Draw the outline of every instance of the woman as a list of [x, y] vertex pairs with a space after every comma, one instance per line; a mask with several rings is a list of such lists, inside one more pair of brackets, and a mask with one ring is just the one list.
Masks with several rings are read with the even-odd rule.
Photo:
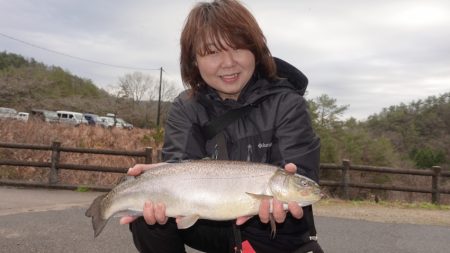
[[[300, 173], [318, 182], [320, 143], [312, 129], [306, 103], [302, 96], [307, 84], [307, 79], [301, 72], [287, 63], [272, 57], [267, 47], [265, 38], [255, 19], [247, 9], [235, 0], [216, 0], [210, 3], [199, 3], [191, 10], [181, 35], [181, 56], [180, 60], [182, 80], [190, 88], [175, 99], [166, 122], [164, 146], [162, 151], [163, 159], [167, 162], [208, 157], [269, 163], [282, 166], [291, 173]], [[279, 201], [273, 200], [273, 216], [277, 224], [277, 235], [271, 239], [269, 220], [269, 200], [261, 200], [259, 216], [253, 217], [241, 217], [232, 222], [199, 221], [191, 228], [184, 230], [176, 229], [176, 220], [165, 217], [165, 207], [163, 203], [145, 203], [144, 218], [134, 219], [130, 217], [122, 218], [121, 223], [131, 223], [131, 229], [136, 247], [142, 252], [184, 252], [184, 244], [204, 252], [233, 252], [242, 238], [246, 247], [251, 247], [258, 252], [322, 252], [316, 241], [311, 207], [301, 208], [295, 203], [289, 203], [289, 212], [284, 211]], [[137, 165], [129, 170], [129, 175], [137, 175], [156, 165]]]

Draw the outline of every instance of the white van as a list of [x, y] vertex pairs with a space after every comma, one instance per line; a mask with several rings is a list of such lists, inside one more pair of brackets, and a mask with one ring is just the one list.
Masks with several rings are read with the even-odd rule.
[[41, 109], [33, 109], [32, 108], [30, 117], [33, 119], [36, 119], [41, 120], [45, 122], [53, 123], [57, 123], [59, 122], [59, 118], [56, 112], [57, 111], [53, 111]]
[[59, 121], [60, 123], [64, 123], [71, 124], [77, 126], [81, 124], [87, 124], [87, 120], [85, 118], [84, 120], [83, 114], [79, 112], [65, 111], [56, 111], [57, 115], [58, 115]]
[[22, 121], [27, 122], [29, 118], [29, 113], [25, 112], [18, 112], [16, 118], [17, 120], [21, 120]]
[[14, 118], [12, 119], [16, 118], [17, 114], [17, 111], [15, 109], [3, 107], [0, 107], [0, 118]]

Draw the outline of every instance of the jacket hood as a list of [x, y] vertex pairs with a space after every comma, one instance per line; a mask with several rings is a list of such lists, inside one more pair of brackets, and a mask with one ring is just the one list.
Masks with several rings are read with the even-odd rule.
[[287, 62], [275, 57], [272, 58], [276, 61], [275, 62], [277, 67], [277, 75], [281, 78], [286, 78], [293, 87], [299, 94], [303, 96], [306, 90], [308, 84], [308, 80], [306, 76], [299, 70], [295, 67]]

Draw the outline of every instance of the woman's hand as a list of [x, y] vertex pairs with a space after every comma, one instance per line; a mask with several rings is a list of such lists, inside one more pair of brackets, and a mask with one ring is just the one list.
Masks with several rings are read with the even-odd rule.
[[[144, 205], [143, 212], [143, 216], [147, 224], [152, 225], [157, 224], [155, 223], [161, 224], [165, 224], [169, 218], [165, 214], [165, 205], [162, 203], [154, 203], [148, 200]], [[137, 176], [141, 174], [145, 171], [162, 165], [167, 163], [158, 163], [154, 164], [137, 164], [128, 170], [127, 175], [132, 176]], [[134, 221], [138, 217], [132, 216], [125, 216], [120, 219], [120, 224], [128, 224]]]
[[[283, 203], [274, 198], [272, 199], [273, 209], [273, 214], [272, 212], [274, 218], [277, 223], [283, 223], [285, 220], [287, 212], [283, 208]], [[270, 199], [262, 199], [260, 204], [259, 213], [259, 217], [262, 223], [267, 223], [270, 221]], [[299, 219], [303, 217], [303, 211], [302, 207], [297, 204], [299, 203], [293, 202], [288, 202], [288, 210], [294, 218]], [[290, 163], [285, 165], [285, 170], [288, 172], [294, 174], [297, 170], [296, 164]], [[236, 225], [240, 225], [244, 223], [253, 216], [245, 216], [243, 217], [239, 217], [236, 221]]]

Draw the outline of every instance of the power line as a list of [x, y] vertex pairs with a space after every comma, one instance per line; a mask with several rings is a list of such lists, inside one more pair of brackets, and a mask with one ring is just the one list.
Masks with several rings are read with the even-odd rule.
[[111, 64], [88, 59], [75, 56], [64, 53], [50, 49], [30, 43], [14, 37], [5, 34], [0, 32], [0, 35], [7, 38], [27, 45], [36, 48], [67, 57], [68, 57], [82, 61], [100, 65], [117, 68], [123, 69], [144, 70], [151, 71], [160, 70], [160, 68], [143, 68], [126, 66]]

